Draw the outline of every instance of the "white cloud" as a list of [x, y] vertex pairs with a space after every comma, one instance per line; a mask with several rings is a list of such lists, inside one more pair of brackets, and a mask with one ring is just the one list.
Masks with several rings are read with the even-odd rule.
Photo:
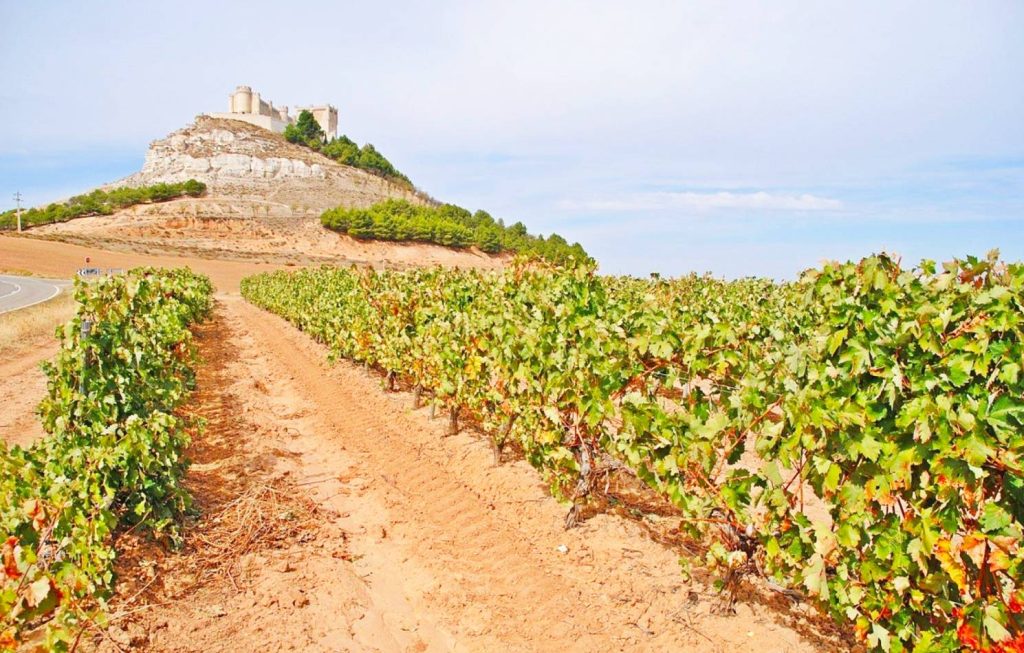
[[824, 211], [841, 209], [842, 204], [839, 200], [807, 194], [784, 194], [764, 192], [720, 192], [661, 192], [630, 194], [620, 198], [608, 199], [566, 200], [559, 203], [559, 207], [566, 210], [611, 211], [645, 211], [669, 209], [685, 209], [703, 211], [722, 209], [735, 209], [753, 211]]
[[[313, 2], [319, 20], [286, 49], [251, 46], [281, 39], [280, 3], [270, 0], [127, 3], [21, 3], [0, 1], [0, 96], [0, 209], [17, 189], [46, 200], [132, 173], [148, 142], [187, 124], [199, 112], [221, 109], [235, 84], [249, 84], [280, 104], [332, 102], [341, 110], [341, 130], [361, 143], [370, 141], [415, 182], [436, 197], [581, 242], [611, 270], [682, 272], [701, 266], [738, 275], [797, 268], [784, 244], [802, 250], [801, 263], [838, 255], [835, 248], [885, 246], [938, 259], [1000, 245], [1008, 257], [1024, 259], [1024, 243], [1013, 220], [1024, 220], [1024, 175], [1019, 168], [977, 165], [985, 161], [1018, 161], [1024, 154], [1024, 91], [1016, 61], [1024, 60], [1024, 2], [936, 3], [925, 0], [841, 2], [672, 0], [523, 0], [513, 3], [449, 0], [399, 3]], [[46, 152], [62, 154], [59, 169], [35, 164]], [[193, 14], [205, 17], [184, 31], [179, 17]], [[764, 247], [730, 255], [742, 241]]]

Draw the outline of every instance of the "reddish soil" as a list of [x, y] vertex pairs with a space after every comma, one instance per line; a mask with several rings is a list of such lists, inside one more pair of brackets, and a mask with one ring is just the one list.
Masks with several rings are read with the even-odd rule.
[[[792, 606], [779, 595], [748, 587], [730, 615], [717, 613], [722, 600], [702, 579], [686, 580], [678, 563], [680, 549], [655, 542], [647, 523], [602, 512], [566, 532], [566, 507], [550, 497], [535, 471], [521, 460], [495, 465], [489, 445], [470, 430], [445, 438], [447, 419], [430, 420], [427, 408], [413, 410], [411, 394], [383, 392], [380, 379], [351, 363], [327, 364], [326, 350], [276, 316], [259, 311], [236, 296], [238, 279], [265, 266], [244, 263], [90, 251], [59, 243], [0, 237], [0, 265], [53, 275], [81, 265], [86, 251], [103, 267], [187, 264], [212, 276], [221, 290], [214, 320], [200, 329], [198, 338], [203, 361], [190, 410], [207, 419], [207, 429], [192, 445], [188, 482], [199, 512], [183, 529], [184, 549], [171, 552], [135, 533], [119, 540], [119, 590], [111, 606], [111, 626], [88, 643], [99, 650], [206, 651], [290, 650], [307, 651], [836, 651], [845, 648], [806, 605]], [[28, 419], [43, 389], [14, 381], [2, 387], [3, 422]], [[0, 368], [0, 376], [25, 379], [37, 361], [53, 353], [41, 344], [29, 359]], [[27, 398], [13, 404], [14, 390]]]
[[12, 355], [0, 357], [0, 441], [13, 445], [26, 446], [45, 435], [34, 409], [46, 394], [46, 378], [40, 366], [42, 362], [54, 356], [58, 350], [58, 341], [51, 335], [41, 335], [32, 342], [23, 344]]
[[141, 205], [111, 215], [76, 219], [68, 222], [36, 227], [29, 232], [31, 236], [108, 250], [216, 259], [302, 265], [364, 265], [397, 269], [413, 266], [438, 265], [467, 268], [500, 268], [507, 263], [509, 256], [492, 256], [472, 248], [457, 250], [430, 244], [363, 241], [325, 229], [317, 217], [300, 216], [286, 217], [220, 216], [212, 214], [208, 204], [221, 201], [213, 200], [178, 200], [161, 204]]
[[0, 235], [0, 269], [26, 270], [40, 276], [64, 279], [71, 279], [79, 268], [87, 267], [86, 258], [90, 259], [88, 266], [106, 270], [112, 268], [127, 269], [142, 266], [175, 267], [189, 267], [210, 277], [220, 292], [237, 292], [241, 278], [257, 272], [285, 267], [252, 261], [226, 261], [193, 257], [189, 258], [170, 255], [112, 251], [100, 248], [37, 239], [24, 236]]
[[[205, 515], [186, 531], [185, 552], [170, 555], [137, 543], [127, 547], [113, 628], [97, 643], [107, 651], [132, 646], [158, 651], [317, 650], [383, 651], [833, 651], [837, 642], [803, 635], [815, 628], [808, 611], [740, 601], [734, 615], [715, 614], [719, 599], [705, 584], [683, 579], [676, 551], [651, 540], [637, 522], [602, 514], [567, 532], [563, 527], [567, 509], [549, 496], [534, 470], [521, 461], [495, 466], [489, 445], [471, 432], [445, 438], [446, 420], [430, 420], [427, 409], [413, 410], [411, 394], [383, 392], [380, 379], [349, 363], [327, 365], [325, 349], [281, 320], [234, 298], [222, 298], [214, 324], [203, 329], [200, 342], [205, 361], [195, 410], [209, 420], [207, 432], [195, 443], [189, 482]], [[266, 535], [239, 545], [237, 531], [252, 527], [224, 508], [268, 489], [284, 492], [267, 508], [246, 508], [269, 523]], [[277, 523], [282, 501], [290, 502], [289, 523]]]
[[[507, 263], [508, 256], [491, 256], [472, 250], [455, 251], [434, 245], [362, 242], [299, 219], [292, 220], [295, 232], [280, 243], [260, 235], [254, 220], [210, 220], [208, 226], [193, 228], [187, 226], [148, 241], [136, 234], [128, 238], [113, 238], [114, 229], [101, 230], [108, 235], [102, 238], [78, 234], [92, 222], [117, 219], [113, 218], [85, 218], [46, 228], [54, 231], [49, 237], [71, 238], [73, 242], [42, 239], [43, 228], [35, 229], [25, 235], [0, 234], [0, 269], [29, 271], [40, 276], [69, 279], [82, 267], [127, 269], [141, 266], [188, 267], [208, 275], [221, 292], [237, 292], [241, 278], [261, 271], [308, 265], [363, 265], [393, 269], [408, 267], [413, 264], [484, 268], [499, 268]], [[236, 222], [251, 236], [250, 241], [222, 228]]]

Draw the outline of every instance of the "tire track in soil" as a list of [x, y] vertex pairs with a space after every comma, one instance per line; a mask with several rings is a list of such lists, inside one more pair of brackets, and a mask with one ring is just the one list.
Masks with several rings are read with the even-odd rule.
[[[289, 390], [265, 377], [256, 344], [239, 333], [235, 320], [226, 318], [223, 303], [218, 303], [213, 320], [199, 327], [196, 339], [202, 360], [197, 377], [197, 388], [186, 410], [206, 420], [206, 427], [187, 452], [192, 462], [185, 481], [201, 515], [185, 525], [183, 551], [170, 552], [144, 535], [127, 535], [118, 539], [117, 595], [111, 604], [109, 629], [92, 632], [84, 647], [108, 653], [135, 650], [176, 652], [299, 651], [408, 651], [427, 650], [419, 634], [393, 628], [392, 615], [405, 620], [408, 608], [384, 595], [372, 596], [350, 562], [346, 538], [335, 513], [312, 502], [289, 442], [301, 421], [288, 398]], [[430, 637], [430, 624], [418, 624], [420, 633]], [[246, 537], [259, 527], [255, 540]]]
[[413, 412], [409, 393], [384, 393], [378, 379], [346, 361], [329, 366], [325, 349], [281, 319], [233, 297], [223, 301], [226, 318], [236, 335], [240, 359], [248, 362], [252, 376], [266, 384], [275, 415], [288, 418], [287, 449], [295, 454], [295, 474], [310, 481], [313, 497], [342, 516], [340, 524], [348, 534], [353, 566], [376, 605], [401, 608], [395, 612], [378, 611], [389, 633], [423, 633], [403, 643], [412, 648], [381, 646], [379, 650], [530, 651], [838, 651], [837, 642], [812, 642], [798, 632], [815, 619], [808, 610], [795, 610], [784, 616], [762, 605], [740, 603], [734, 616], [713, 615], [705, 586], [684, 581], [674, 552], [650, 540], [635, 523], [601, 514], [569, 532], [561, 528], [566, 509], [548, 496], [535, 471], [522, 461], [495, 467], [487, 444], [467, 434], [444, 438], [445, 419], [428, 420], [426, 408]]

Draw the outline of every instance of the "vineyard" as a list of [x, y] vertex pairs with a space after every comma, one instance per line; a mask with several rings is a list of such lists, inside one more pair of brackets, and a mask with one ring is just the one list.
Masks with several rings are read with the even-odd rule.
[[48, 394], [38, 409], [48, 436], [28, 449], [0, 446], [0, 522], [3, 574], [0, 590], [0, 650], [14, 650], [26, 633], [45, 625], [46, 650], [72, 650], [86, 631], [103, 623], [103, 609], [113, 589], [114, 535], [124, 528], [145, 529], [172, 542], [177, 536], [177, 519], [191, 502], [179, 483], [186, 466], [182, 453], [197, 425], [176, 412], [190, 391], [194, 377], [194, 354], [189, 327], [210, 312], [212, 287], [206, 278], [184, 270], [166, 271], [139, 269], [124, 276], [77, 284], [76, 299], [79, 304], [76, 316], [57, 332], [62, 346], [55, 360], [47, 364]]
[[555, 494], [571, 504], [566, 523], [572, 525], [609, 472], [625, 470], [675, 505], [686, 531], [729, 592], [745, 577], [762, 576], [812, 599], [871, 648], [886, 651], [1024, 651], [1024, 553], [1020, 548], [1024, 515], [1024, 265], [1001, 263], [995, 256], [906, 269], [890, 257], [875, 256], [856, 263], [828, 264], [787, 285], [754, 279], [726, 282], [697, 275], [669, 281], [600, 277], [587, 266], [568, 271], [525, 261], [499, 274], [436, 269], [384, 273], [330, 268], [261, 274], [242, 281], [246, 299], [291, 321], [341, 356], [380, 370], [392, 389], [401, 384], [448, 415], [452, 432], [471, 422], [491, 439], [496, 455], [513, 445], [543, 474]]

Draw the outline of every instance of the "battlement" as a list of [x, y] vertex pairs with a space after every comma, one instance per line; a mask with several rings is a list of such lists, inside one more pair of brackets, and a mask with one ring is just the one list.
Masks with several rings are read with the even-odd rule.
[[[290, 114], [287, 106], [275, 107], [272, 102], [262, 99], [259, 93], [254, 91], [248, 86], [238, 86], [229, 97], [229, 109], [227, 113], [209, 113], [210, 117], [241, 120], [276, 133], [283, 133], [287, 125], [294, 124], [295, 120]], [[337, 108], [331, 105], [324, 105], [298, 108], [297, 113], [305, 110], [311, 112], [329, 140], [337, 136], [338, 113]]]

